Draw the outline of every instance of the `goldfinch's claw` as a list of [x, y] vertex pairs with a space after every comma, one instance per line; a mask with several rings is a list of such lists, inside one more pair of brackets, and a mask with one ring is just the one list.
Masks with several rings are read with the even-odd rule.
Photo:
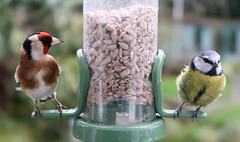
[[57, 105], [56, 107], [60, 113], [60, 119], [62, 116], [62, 109], [67, 109], [67, 107], [62, 105], [57, 99], [55, 95], [53, 94], [52, 96], [54, 101], [58, 104]]
[[57, 108], [60, 113], [60, 119], [62, 116], [62, 109], [67, 109], [67, 107], [62, 105], [60, 102], [56, 107], [57, 107]]
[[35, 119], [37, 116], [38, 114], [38, 116], [42, 121], [42, 116], [40, 111], [38, 107], [35, 107], [35, 111], [34, 109], [35, 115], [34, 114]]

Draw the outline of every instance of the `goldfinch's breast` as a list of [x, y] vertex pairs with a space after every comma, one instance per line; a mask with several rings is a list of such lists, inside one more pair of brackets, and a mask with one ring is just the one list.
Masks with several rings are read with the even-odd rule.
[[57, 86], [57, 82], [56, 84], [48, 85], [47, 85], [44, 80], [43, 82], [43, 76], [47, 73], [43, 70], [41, 70], [36, 74], [35, 78], [39, 83], [38, 87], [35, 89], [26, 89], [26, 94], [28, 94], [31, 98], [35, 99], [39, 99], [44, 100], [48, 98], [50, 96], [55, 93]]

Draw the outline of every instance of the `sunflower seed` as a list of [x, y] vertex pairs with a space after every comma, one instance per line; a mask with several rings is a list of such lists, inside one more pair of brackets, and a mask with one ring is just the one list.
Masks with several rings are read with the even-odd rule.
[[101, 40], [97, 40], [93, 45], [92, 43], [92, 47], [95, 48], [101, 45], [102, 41]]
[[113, 31], [111, 34], [111, 38], [113, 43], [116, 43], [117, 41], [117, 31]]
[[132, 40], [134, 38], [130, 35], [126, 34], [124, 35], [123, 36], [123, 40], [127, 42]]
[[125, 50], [128, 50], [128, 44], [127, 44], [123, 42], [120, 42], [118, 43], [121, 48]]
[[116, 30], [114, 26], [113, 25], [107, 24], [105, 27], [107, 30], [111, 32]]
[[129, 69], [125, 69], [125, 70], [121, 72], [120, 76], [122, 77], [120, 78], [123, 78], [130, 74], [130, 70]]
[[111, 62], [111, 57], [109, 56], [107, 56], [102, 62], [101, 64], [104, 65], [109, 64], [107, 63]]
[[115, 45], [110, 45], [106, 47], [110, 50], [113, 50], [117, 48], [117, 46]]
[[104, 43], [110, 45], [108, 44], [112, 44], [112, 40], [103, 40]]
[[113, 69], [117, 72], [118, 72], [123, 70], [127, 67], [121, 66], [117, 66]]
[[110, 52], [110, 56], [113, 58], [117, 57], [119, 53], [117, 52], [120, 50], [116, 49]]

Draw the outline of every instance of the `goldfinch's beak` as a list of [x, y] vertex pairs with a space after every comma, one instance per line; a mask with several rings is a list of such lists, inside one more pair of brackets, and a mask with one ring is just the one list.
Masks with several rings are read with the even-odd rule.
[[57, 38], [53, 37], [52, 36], [52, 41], [51, 46], [58, 44], [62, 42], [63, 42], [63, 41]]

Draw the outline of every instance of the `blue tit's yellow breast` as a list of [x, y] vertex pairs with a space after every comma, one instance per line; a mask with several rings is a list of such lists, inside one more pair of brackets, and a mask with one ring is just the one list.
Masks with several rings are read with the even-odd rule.
[[213, 101], [218, 97], [219, 97], [226, 84], [226, 79], [224, 75], [223, 74], [219, 76], [210, 76], [203, 74], [198, 71], [193, 71], [190, 67], [186, 67], [177, 78], [177, 87], [179, 94], [180, 98], [185, 102], [190, 105], [197, 106], [205, 106], [212, 102]]

